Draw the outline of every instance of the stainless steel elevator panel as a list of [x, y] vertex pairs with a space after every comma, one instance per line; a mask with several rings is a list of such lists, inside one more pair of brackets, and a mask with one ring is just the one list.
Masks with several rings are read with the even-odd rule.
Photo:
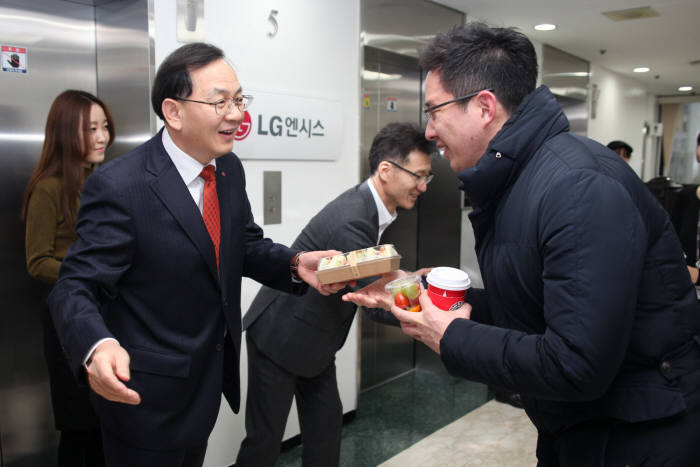
[[589, 94], [590, 68], [589, 62], [545, 44], [541, 58], [542, 66], [542, 84], [547, 85], [556, 97], [569, 121], [572, 132], [586, 137], [588, 123], [589, 111], [588, 98]]
[[[48, 110], [54, 98], [65, 89], [80, 89], [99, 94], [113, 110], [118, 138], [132, 147], [150, 133], [150, 126], [137, 123], [151, 121], [148, 107], [150, 64], [142, 51], [149, 51], [147, 25], [149, 0], [0, 0], [0, 44], [27, 48], [27, 73], [0, 72], [0, 158], [3, 164], [0, 174], [0, 243], [0, 280], [3, 304], [0, 308], [0, 439], [5, 467], [55, 466], [57, 436], [54, 427], [46, 367], [44, 362], [40, 312], [48, 289], [30, 278], [26, 272], [24, 252], [24, 226], [19, 219], [20, 204], [27, 181], [39, 158]], [[125, 26], [104, 51], [110, 51], [117, 67], [104, 67], [99, 77], [96, 70], [97, 63], [108, 64], [107, 55], [99, 53], [106, 36], [98, 34], [95, 20], [99, 9], [104, 17], [126, 25], [138, 18], [143, 20], [136, 26]], [[108, 150], [108, 157], [118, 155], [118, 144]]]
[[[421, 116], [421, 74], [417, 59], [370, 47], [364, 47], [363, 93], [364, 99], [361, 114], [362, 136], [361, 179], [369, 177], [369, 165], [368, 156], [372, 141], [377, 132], [386, 125], [392, 122], [412, 122], [419, 125]], [[418, 223], [417, 208], [409, 211], [400, 210], [398, 218], [389, 228], [382, 239], [383, 243], [395, 242], [402, 256], [401, 269], [415, 269], [417, 264], [417, 235]]]
[[[421, 72], [416, 58], [435, 33], [446, 31], [455, 24], [463, 24], [465, 18], [463, 13], [429, 1], [419, 0], [362, 0], [362, 40], [364, 56], [362, 87], [361, 132], [362, 136], [361, 159], [361, 178], [365, 179], [369, 174], [367, 158], [372, 140], [379, 129], [391, 121], [407, 121], [421, 124], [421, 111], [423, 102]], [[449, 161], [436, 158], [433, 162], [433, 171], [436, 177], [411, 211], [400, 210], [398, 219], [388, 228], [382, 239], [382, 243], [394, 243], [402, 255], [402, 270], [414, 270], [418, 267], [441, 265], [459, 265], [460, 247], [460, 193], [457, 189], [457, 180], [449, 168]], [[367, 318], [361, 321], [361, 366], [360, 389], [364, 390], [387, 381], [418, 366], [442, 367], [438, 356], [406, 336], [398, 328], [376, 324]]]
[[431, 0], [362, 0], [362, 41], [363, 45], [394, 52], [405, 56], [418, 57], [419, 53], [437, 32], [443, 32], [455, 24], [463, 24], [465, 17], [463, 12], [438, 4]]
[[[363, 93], [363, 107], [361, 111], [362, 138], [361, 151], [361, 178], [366, 179], [369, 175], [368, 156], [372, 141], [379, 129], [392, 122], [405, 121], [418, 123], [420, 119], [420, 72], [417, 59], [370, 47], [364, 47], [364, 67], [362, 83]], [[363, 317], [361, 324], [361, 363], [360, 386], [363, 390], [381, 383], [412, 369], [414, 362], [414, 345], [412, 339], [404, 335], [399, 328], [378, 324]], [[415, 209], [410, 211], [400, 210], [398, 218], [387, 230], [381, 239], [381, 243], [393, 243], [402, 256], [401, 269], [414, 270], [417, 263], [417, 245], [418, 217]]]
[[[420, 267], [439, 266], [460, 267], [461, 199], [458, 179], [449, 167], [449, 161], [436, 155], [432, 162], [435, 178], [426, 192], [420, 196], [415, 208], [409, 211], [399, 209], [399, 217], [386, 231], [380, 242], [395, 244], [402, 256], [401, 269], [412, 271]], [[420, 123], [422, 103], [421, 86], [421, 72], [416, 58], [406, 56], [370, 47], [364, 47], [365, 59], [363, 80], [362, 141], [362, 179], [369, 175], [367, 155], [373, 138], [377, 131], [390, 122], [401, 121]], [[444, 371], [438, 357], [423, 345], [417, 345], [397, 328], [378, 324], [364, 318], [361, 328], [361, 388], [366, 389], [391, 379], [416, 367]]]
[[25, 465], [55, 466], [56, 433], [53, 424], [46, 369], [44, 361], [40, 315], [45, 289], [30, 278], [26, 272], [24, 253], [24, 227], [18, 218], [22, 195], [31, 172], [38, 161], [43, 141], [44, 127], [48, 110], [54, 98], [65, 89], [74, 88], [96, 93], [94, 21], [94, 7], [61, 1], [18, 1], [0, 1], [0, 44], [27, 48], [27, 74], [0, 72], [0, 152], [3, 168], [0, 172], [0, 216], [1, 220], [0, 279], [4, 303], [0, 311], [0, 427], [6, 466]]
[[121, 155], [149, 139], [157, 130], [157, 118], [151, 109], [150, 88], [154, 73], [155, 63], [152, 25], [153, 0], [100, 0], [95, 9], [97, 56], [97, 93], [109, 105], [114, 117], [117, 133], [115, 142], [108, 155], [108, 159]]

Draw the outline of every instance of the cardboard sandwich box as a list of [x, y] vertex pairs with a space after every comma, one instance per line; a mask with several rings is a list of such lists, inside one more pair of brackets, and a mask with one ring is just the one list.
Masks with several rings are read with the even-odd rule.
[[376, 246], [322, 258], [319, 262], [316, 274], [321, 284], [328, 284], [349, 281], [377, 275], [399, 269], [401, 257], [391, 243]]

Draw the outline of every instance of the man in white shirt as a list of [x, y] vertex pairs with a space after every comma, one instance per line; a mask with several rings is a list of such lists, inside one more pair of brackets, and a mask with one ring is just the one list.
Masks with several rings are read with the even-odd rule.
[[[301, 427], [303, 447], [302, 463], [304, 467], [318, 466], [327, 467], [337, 466], [339, 462], [342, 410], [336, 379], [335, 354], [344, 344], [356, 310], [355, 304], [340, 301], [340, 297], [326, 297], [310, 290], [300, 297], [263, 287], [254, 300], [243, 321], [247, 339], [249, 377], [246, 410], [246, 438], [242, 443], [236, 463], [238, 467], [273, 467], [277, 459], [288, 414], [295, 394]], [[434, 148], [418, 127], [405, 123], [392, 123], [383, 128], [374, 138], [369, 156], [371, 174], [368, 180], [344, 192], [324, 207], [305, 227], [291, 247], [302, 250], [334, 249], [346, 252], [379, 244], [383, 231], [397, 218], [397, 208], [412, 209], [419, 195], [426, 191], [431, 178], [431, 158]], [[371, 319], [391, 324], [399, 324], [392, 315], [381, 310], [366, 310]]]

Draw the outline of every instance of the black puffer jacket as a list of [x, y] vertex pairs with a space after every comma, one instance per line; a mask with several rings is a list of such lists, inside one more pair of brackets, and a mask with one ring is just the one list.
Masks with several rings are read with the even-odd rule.
[[458, 175], [475, 208], [470, 216], [475, 234], [477, 255], [486, 288], [468, 293], [473, 306], [472, 320], [456, 320], [448, 328], [441, 342], [441, 358], [450, 372], [521, 394], [527, 411], [540, 433], [556, 434], [582, 421], [612, 418], [631, 422], [663, 418], [685, 410], [692, 393], [681, 380], [700, 379], [700, 347], [695, 343], [700, 312], [684, 261], [682, 248], [665, 211], [626, 163], [617, 155], [592, 140], [569, 133], [568, 121], [548, 88], [542, 86], [527, 97], [490, 144], [479, 163]]

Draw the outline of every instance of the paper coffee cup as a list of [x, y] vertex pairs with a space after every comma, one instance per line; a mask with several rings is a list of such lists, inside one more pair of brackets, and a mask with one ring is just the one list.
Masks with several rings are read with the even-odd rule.
[[459, 269], [448, 267], [435, 267], [427, 274], [428, 290], [428, 295], [434, 305], [443, 310], [449, 311], [459, 308], [464, 302], [467, 290], [471, 287], [471, 282], [467, 273]]

